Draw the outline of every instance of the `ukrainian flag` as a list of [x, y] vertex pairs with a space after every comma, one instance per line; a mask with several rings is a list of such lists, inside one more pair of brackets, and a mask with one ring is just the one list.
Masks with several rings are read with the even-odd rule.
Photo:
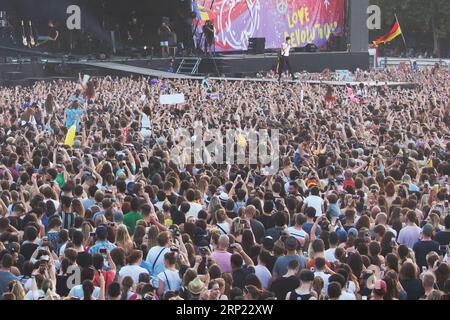
[[201, 21], [211, 20], [210, 18], [209, 11], [203, 6], [199, 4], [198, 5], [194, 0], [193, 4], [192, 2], [193, 10], [195, 13], [198, 20]]

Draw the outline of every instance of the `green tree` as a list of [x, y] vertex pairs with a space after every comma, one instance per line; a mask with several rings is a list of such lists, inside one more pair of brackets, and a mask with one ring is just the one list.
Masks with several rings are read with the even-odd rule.
[[450, 37], [450, 0], [371, 0], [371, 4], [379, 5], [381, 9], [383, 30], [388, 30], [393, 24], [395, 20], [394, 14], [397, 14], [402, 30], [407, 41], [412, 39], [421, 44], [433, 48], [434, 55], [438, 56], [442, 55], [442, 43], [448, 44]]

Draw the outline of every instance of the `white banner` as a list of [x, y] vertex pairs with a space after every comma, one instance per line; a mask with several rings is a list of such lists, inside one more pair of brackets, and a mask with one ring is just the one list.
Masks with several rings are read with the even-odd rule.
[[180, 104], [185, 103], [185, 99], [184, 94], [170, 94], [168, 95], [160, 95], [160, 104], [166, 105], [175, 104]]

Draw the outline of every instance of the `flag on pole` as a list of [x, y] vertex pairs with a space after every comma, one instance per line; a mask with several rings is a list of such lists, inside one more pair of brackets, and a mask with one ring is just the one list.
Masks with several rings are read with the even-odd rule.
[[373, 42], [374, 45], [377, 46], [380, 44], [389, 42], [396, 38], [398, 36], [402, 34], [402, 31], [398, 21], [397, 19], [396, 21], [390, 32], [383, 36], [379, 38], [374, 41]]
[[192, 3], [193, 11], [195, 12], [196, 16], [196, 18], [200, 21], [204, 21], [211, 20], [210, 13], [205, 7], [199, 4], [198, 5], [195, 1]]

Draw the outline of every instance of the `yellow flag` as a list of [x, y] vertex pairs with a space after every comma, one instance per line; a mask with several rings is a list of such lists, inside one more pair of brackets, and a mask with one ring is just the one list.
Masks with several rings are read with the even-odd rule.
[[73, 146], [74, 140], [76, 133], [76, 126], [74, 123], [69, 129], [66, 136], [65, 141], [65, 145], [69, 145], [71, 147]]

